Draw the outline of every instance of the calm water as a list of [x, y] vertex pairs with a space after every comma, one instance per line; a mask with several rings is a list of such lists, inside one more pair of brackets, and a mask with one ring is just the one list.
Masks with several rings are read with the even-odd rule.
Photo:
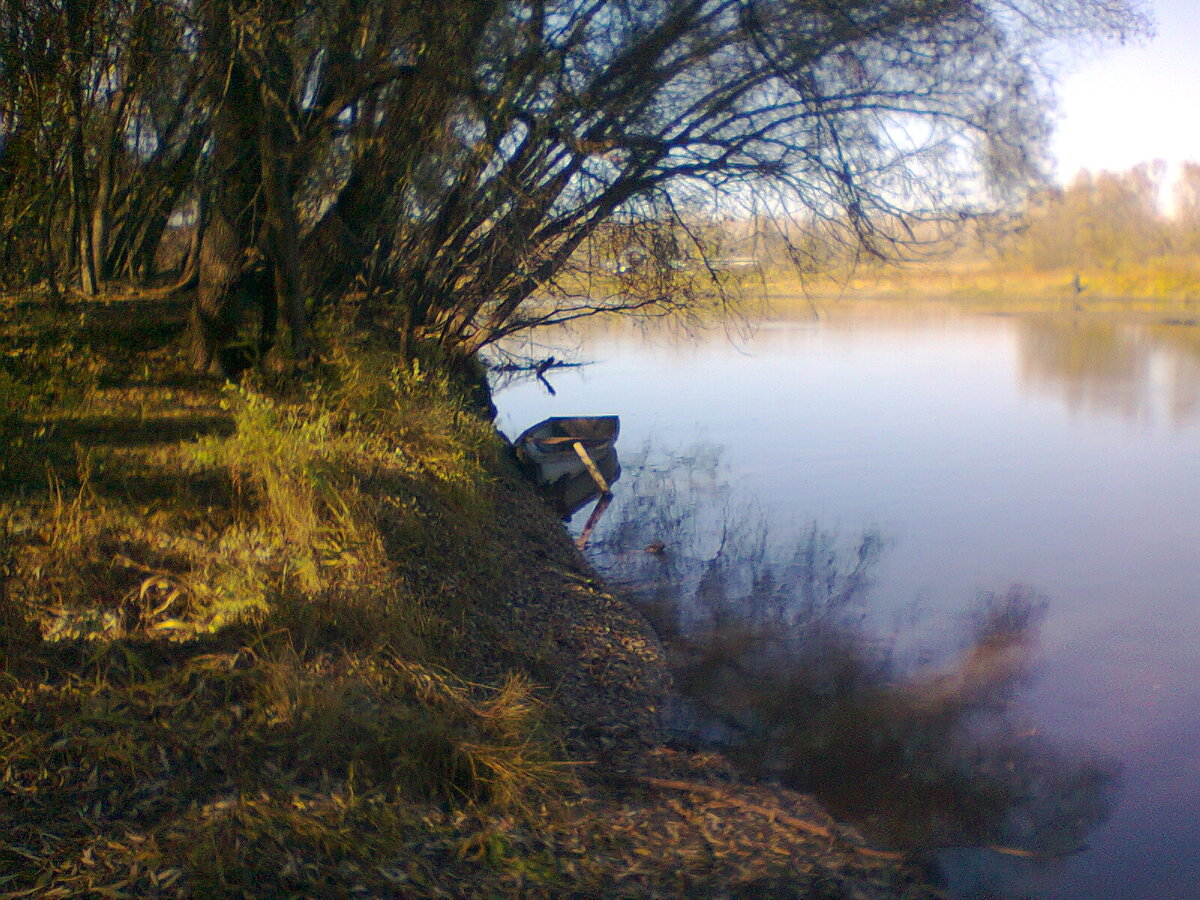
[[1200, 898], [1200, 374], [1200, 327], [1006, 317], [847, 315], [763, 324], [750, 336], [707, 335], [691, 341], [618, 329], [576, 337], [592, 366], [550, 373], [556, 397], [535, 382], [514, 384], [497, 393], [501, 427], [511, 435], [549, 415], [616, 413], [623, 419], [620, 445], [628, 473], [608, 518], [620, 522], [622, 493], [642, 447], [661, 458], [698, 451], [720, 461], [723, 505], [748, 505], [776, 534], [816, 527], [849, 538], [874, 530], [884, 539], [869, 605], [874, 627], [885, 630], [901, 618], [910, 623], [894, 639], [916, 659], [945, 660], [962, 639], [964, 615], [980, 593], [1022, 584], [1048, 599], [1034, 677], [1009, 705], [1028, 735], [1120, 764], [1112, 813], [1087, 836], [1087, 850], [1050, 864], [983, 853], [944, 853], [952, 888], [963, 897], [985, 889], [1058, 898]]

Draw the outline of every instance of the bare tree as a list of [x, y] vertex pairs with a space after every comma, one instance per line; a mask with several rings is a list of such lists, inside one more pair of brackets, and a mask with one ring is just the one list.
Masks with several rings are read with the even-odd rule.
[[197, 123], [192, 99], [196, 79], [182, 50], [188, 25], [183, 3], [142, 0], [24, 0], [5, 0], [0, 3], [0, 236], [4, 257], [0, 284], [17, 285], [60, 275], [92, 294], [104, 280], [143, 281], [152, 276], [153, 256], [169, 218], [193, 183], [203, 137], [202, 121]]
[[140, 277], [167, 214], [155, 196], [205, 209], [194, 330], [197, 365], [209, 367], [232, 334], [239, 302], [253, 298], [264, 309], [263, 348], [274, 340], [276, 309], [298, 359], [307, 353], [306, 318], [311, 306], [354, 294], [386, 315], [404, 352], [430, 347], [459, 360], [519, 329], [614, 310], [659, 311], [696, 303], [722, 281], [710, 262], [700, 211], [746, 204], [800, 224], [780, 230], [781, 239], [820, 232], [873, 254], [894, 255], [915, 239], [914, 225], [1038, 182], [1051, 83], [1040, 63], [1047, 48], [1068, 40], [1132, 35], [1143, 25], [1132, 0], [383, 0], [0, 0], [0, 66], [22, 76], [0, 89], [0, 181], [32, 166], [31, 192], [69, 184], [67, 242], [44, 237], [47, 219], [20, 200], [3, 200], [0, 225], [25, 241], [24, 278], [45, 277], [47, 269], [73, 271], [85, 290], [91, 277]]

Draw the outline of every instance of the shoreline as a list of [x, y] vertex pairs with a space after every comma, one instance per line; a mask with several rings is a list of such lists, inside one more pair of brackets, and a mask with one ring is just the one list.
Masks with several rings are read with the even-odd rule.
[[12, 400], [0, 422], [7, 451], [0, 463], [0, 745], [4, 754], [1, 857], [10, 891], [121, 892], [145, 896], [597, 897], [623, 896], [936, 897], [897, 854], [874, 850], [805, 795], [744, 778], [719, 756], [670, 748], [659, 720], [668, 687], [665, 654], [643, 615], [601, 580], [574, 545], [559, 519], [518, 472], [494, 426], [475, 417], [445, 381], [395, 370], [387, 357], [331, 337], [329, 362], [305, 383], [273, 387], [251, 378], [236, 388], [189, 373], [181, 345], [183, 309], [152, 300], [123, 298], [66, 311], [0, 304], [0, 342], [22, 373], [0, 383]]

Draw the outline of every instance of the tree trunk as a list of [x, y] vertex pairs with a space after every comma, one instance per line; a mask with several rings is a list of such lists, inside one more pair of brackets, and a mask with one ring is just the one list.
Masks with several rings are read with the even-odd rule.
[[84, 167], [84, 160], [82, 130], [78, 129], [77, 133], [72, 142], [71, 155], [71, 194], [72, 216], [75, 227], [73, 239], [77, 241], [76, 252], [77, 256], [81, 291], [88, 296], [94, 296], [99, 291], [92, 250], [92, 235], [85, 206], [87, 194]]
[[236, 228], [217, 209], [204, 233], [200, 251], [199, 281], [192, 312], [191, 325], [192, 363], [197, 370], [220, 375], [219, 352], [222, 346], [234, 336], [237, 324], [237, 310], [234, 302], [233, 289], [242, 272], [244, 257], [244, 246]]
[[200, 267], [200, 250], [206, 222], [207, 212], [207, 204], [203, 195], [197, 199], [194, 225], [187, 250], [179, 273], [179, 277], [172, 290], [176, 292], [190, 289], [198, 283]]
[[259, 157], [259, 125], [263, 112], [247, 66], [231, 40], [229, 3], [215, 0], [206, 9], [202, 52], [210, 58], [214, 74], [209, 89], [216, 110], [213, 117], [212, 191], [207, 199], [211, 205], [209, 221], [201, 239], [199, 259], [199, 280], [191, 317], [192, 362], [199, 371], [220, 372], [220, 351], [235, 335], [239, 317], [240, 283], [246, 266], [248, 251], [255, 246], [260, 204], [261, 168]]
[[64, 5], [67, 29], [68, 45], [71, 51], [65, 69], [65, 85], [69, 99], [69, 113], [68, 128], [70, 136], [69, 154], [70, 196], [74, 228], [70, 236], [78, 257], [80, 288], [85, 295], [94, 296], [99, 289], [92, 250], [92, 235], [88, 204], [84, 131], [83, 124], [84, 105], [81, 91], [80, 76], [85, 55], [85, 10], [80, 0], [67, 0]]
[[[309, 355], [306, 314], [302, 290], [299, 255], [299, 225], [291, 189], [288, 167], [287, 140], [283, 135], [282, 123], [272, 122], [271, 109], [264, 120], [260, 135], [260, 156], [266, 213], [268, 255], [272, 264], [276, 309], [287, 325], [291, 344], [290, 351], [294, 362], [306, 363]], [[266, 352], [274, 335], [274, 327], [268, 323], [269, 311], [263, 307], [263, 330], [260, 340], [260, 352]]]
[[120, 91], [112, 104], [113, 110], [107, 138], [100, 150], [97, 168], [97, 183], [91, 221], [91, 247], [94, 273], [97, 279], [102, 281], [112, 277], [111, 262], [109, 257], [111, 208], [114, 186], [114, 166], [122, 129], [125, 104], [125, 93]]

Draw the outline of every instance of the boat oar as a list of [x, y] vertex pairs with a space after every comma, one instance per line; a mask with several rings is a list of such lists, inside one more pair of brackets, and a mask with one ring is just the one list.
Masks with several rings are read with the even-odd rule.
[[591, 458], [582, 442], [576, 440], [572, 446], [600, 491], [601, 495], [611, 495], [611, 490], [599, 469]]

